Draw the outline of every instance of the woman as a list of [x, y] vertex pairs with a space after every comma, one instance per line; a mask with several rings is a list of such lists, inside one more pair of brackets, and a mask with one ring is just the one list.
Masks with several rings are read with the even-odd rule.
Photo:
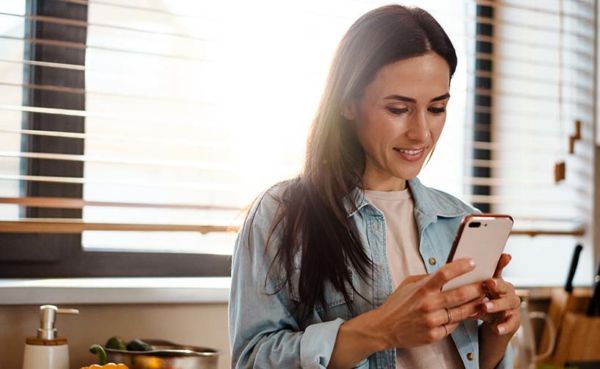
[[501, 272], [511, 258], [506, 254], [500, 258], [495, 277], [482, 284], [476, 283], [442, 293], [444, 283], [473, 269], [472, 260], [459, 260], [443, 265], [462, 216], [477, 211], [450, 195], [422, 185], [416, 177], [435, 146], [444, 126], [450, 80], [457, 64], [454, 48], [442, 28], [428, 13], [420, 9], [393, 5], [372, 10], [356, 21], [343, 38], [336, 53], [317, 115], [310, 134], [304, 171], [298, 178], [275, 185], [260, 197], [253, 206], [238, 237], [233, 260], [229, 318], [233, 368], [463, 368], [510, 368], [506, 348], [519, 323], [518, 300], [513, 286], [501, 279]]

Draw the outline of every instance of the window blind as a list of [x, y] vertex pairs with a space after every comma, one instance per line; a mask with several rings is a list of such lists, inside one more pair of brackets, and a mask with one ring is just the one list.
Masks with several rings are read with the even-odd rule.
[[[4, 169], [0, 175], [3, 187], [2, 216], [8, 229], [83, 231], [82, 245], [89, 250], [120, 250], [231, 253], [235, 231], [243, 217], [243, 210], [255, 196], [277, 181], [292, 177], [301, 170], [307, 132], [313, 117], [335, 47], [350, 24], [365, 12], [386, 3], [382, 1], [286, 2], [259, 1], [250, 3], [241, 1], [231, 3], [171, 1], [55, 1], [62, 4], [87, 6], [87, 20], [30, 15], [24, 5], [1, 9], [2, 25], [8, 25], [0, 39], [15, 50], [0, 63], [4, 71], [1, 137], [10, 144], [0, 154]], [[453, 103], [444, 140], [437, 148], [440, 157], [450, 154], [459, 164], [461, 152], [455, 152], [457, 140], [461, 141], [466, 101], [466, 64], [461, 63], [453, 84]], [[419, 4], [433, 13], [451, 35], [463, 62], [466, 58], [467, 32], [463, 21], [468, 3], [458, 8], [441, 1], [425, 1]], [[65, 109], [21, 105], [23, 89], [46, 89], [85, 97], [85, 109]], [[50, 85], [32, 85], [23, 79], [22, 66], [33, 63], [38, 67], [84, 71], [85, 88], [75, 88], [62, 80]], [[24, 135], [74, 138], [85, 143], [83, 154], [51, 152], [22, 152], [20, 143]], [[26, 22], [63, 24], [68, 30], [86, 28], [86, 43], [29, 39], [23, 34]], [[85, 63], [80, 65], [23, 59], [23, 49], [30, 43], [53, 43], [64, 52], [85, 49]], [[85, 131], [78, 133], [54, 130], [22, 130], [22, 118], [27, 112], [49, 116], [84, 118]], [[23, 182], [80, 184], [84, 192], [81, 199], [24, 196], [21, 189]], [[23, 160], [84, 163], [83, 176], [26, 175], [22, 171]], [[442, 183], [449, 191], [460, 190], [462, 167], [450, 171], [435, 157], [427, 168], [428, 181]], [[23, 207], [53, 207], [83, 209], [81, 218], [23, 219]]]
[[[473, 154], [468, 160], [474, 168], [473, 173], [484, 173], [488, 175], [465, 178], [465, 185], [474, 189], [467, 200], [499, 213], [507, 213], [515, 216], [517, 229], [543, 232], [537, 237], [510, 237], [508, 251], [513, 254], [512, 266], [507, 270], [508, 277], [520, 285], [563, 285], [572, 251], [577, 242], [584, 242], [585, 249], [576, 279], [579, 284], [591, 284], [593, 256], [591, 238], [585, 231], [590, 228], [592, 214], [595, 47], [596, 10], [594, 1], [574, 1], [558, 0], [539, 2], [502, 1], [476, 1], [480, 10], [476, 23], [481, 32], [475, 45], [479, 46], [475, 61], [481, 68], [475, 68], [475, 95], [472, 128], [474, 139], [467, 141]], [[565, 165], [564, 177], [555, 171]]]
[[[83, 248], [93, 251], [177, 252], [231, 254], [235, 232], [251, 199], [277, 181], [295, 176], [301, 169], [306, 135], [320, 96], [335, 47], [351, 23], [367, 11], [389, 2], [380, 1], [261, 1], [206, 2], [133, 0], [51, 0], [47, 3], [73, 8], [77, 17], [31, 15], [24, 0], [0, 4], [0, 194], [0, 229], [6, 232], [81, 232]], [[458, 53], [459, 65], [452, 83], [447, 123], [434, 155], [420, 176], [423, 182], [491, 211], [511, 213], [517, 218], [517, 231], [581, 232], [588, 216], [593, 87], [594, 21], [593, 2], [554, 0], [533, 5], [515, 1], [452, 1], [431, 0], [412, 3], [431, 12], [447, 31]], [[541, 253], [552, 256], [558, 271], [576, 237], [513, 237], [508, 249], [521, 261]], [[29, 91], [49, 91], [82, 101], [79, 109], [24, 104]], [[31, 137], [58, 138], [82, 144], [82, 150], [24, 150], [23, 142]], [[44, 45], [66, 54], [82, 51], [85, 57], [81, 63], [29, 58], [30, 45]], [[74, 84], [67, 78], [40, 83], [24, 72], [29, 67], [84, 75], [84, 84]], [[26, 191], [29, 185], [70, 184], [81, 187], [81, 196], [33, 195]], [[28, 163], [81, 164], [81, 175], [52, 174], [53, 166], [41, 176], [23, 170]], [[512, 277], [525, 283], [541, 283], [548, 273], [513, 260]], [[65, 33], [38, 39], [26, 34], [29, 25], [59, 24]], [[23, 123], [33, 115], [42, 120], [51, 117], [71, 126], [30, 129]], [[575, 154], [568, 154], [566, 143], [577, 119], [581, 122], [581, 138], [575, 142]], [[566, 161], [566, 179], [557, 184], [552, 178], [557, 161]], [[32, 217], [28, 209], [63, 209], [59, 214], [45, 212]], [[85, 30], [85, 41], [68, 39], [75, 30]]]

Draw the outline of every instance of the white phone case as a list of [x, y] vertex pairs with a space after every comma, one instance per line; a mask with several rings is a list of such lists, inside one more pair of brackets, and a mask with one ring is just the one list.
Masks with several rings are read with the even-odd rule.
[[443, 286], [442, 291], [450, 290], [470, 283], [481, 282], [492, 277], [495, 271], [497, 265], [513, 226], [513, 221], [512, 217], [508, 215], [492, 214], [473, 214], [465, 217], [462, 221], [453, 244], [448, 260], [448, 262], [463, 258], [470, 258], [474, 260], [476, 265], [474, 270], [458, 277], [453, 279]]

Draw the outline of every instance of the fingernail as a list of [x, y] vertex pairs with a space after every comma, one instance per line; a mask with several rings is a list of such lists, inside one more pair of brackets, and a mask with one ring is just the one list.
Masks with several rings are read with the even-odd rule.
[[506, 332], [506, 328], [503, 326], [498, 326], [497, 329], [498, 329], [498, 333], [502, 335], [503, 334]]
[[469, 259], [469, 264], [472, 268], [473, 267], [476, 265], [474, 260], [473, 259]]
[[485, 304], [486, 309], [488, 312], [493, 310], [494, 304], [491, 302], [486, 302]]

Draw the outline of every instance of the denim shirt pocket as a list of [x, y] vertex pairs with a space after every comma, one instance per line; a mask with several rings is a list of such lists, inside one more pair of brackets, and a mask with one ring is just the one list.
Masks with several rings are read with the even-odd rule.
[[[314, 310], [319, 316], [322, 321], [327, 321], [339, 318], [346, 320], [352, 318], [351, 310], [347, 303], [343, 293], [335, 288], [331, 282], [327, 281], [324, 285], [324, 293], [325, 303], [316, 303]], [[301, 301], [298, 290], [298, 286], [300, 271], [299, 267], [292, 273], [292, 287], [290, 293], [290, 297], [293, 302], [299, 305]], [[346, 282], [345, 284], [348, 294], [349, 302], [353, 304], [354, 298], [354, 291], [350, 283]], [[356, 288], [356, 285], [353, 270], [349, 270], [352, 282]]]

